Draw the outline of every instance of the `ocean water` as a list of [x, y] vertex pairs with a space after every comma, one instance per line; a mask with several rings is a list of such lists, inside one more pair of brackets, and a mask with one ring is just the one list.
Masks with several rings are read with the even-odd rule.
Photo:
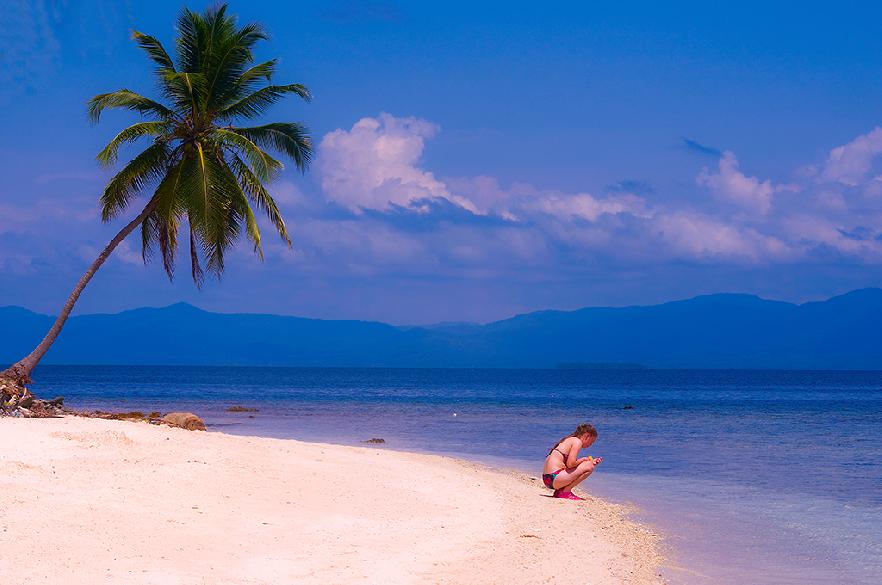
[[[354, 444], [373, 437], [385, 438], [388, 448], [443, 453], [540, 474], [544, 456], [557, 439], [585, 420], [594, 424], [601, 434], [590, 452], [604, 457], [604, 463], [584, 486], [596, 494], [640, 507], [636, 517], [658, 527], [665, 535], [671, 562], [664, 572], [672, 584], [822, 584], [879, 585], [882, 581], [882, 372], [606, 370], [478, 370], [43, 366], [37, 372], [34, 390], [42, 396], [64, 395], [70, 407], [149, 411], [190, 410], [202, 416], [213, 431]], [[231, 404], [259, 408], [253, 415], [225, 412]]]

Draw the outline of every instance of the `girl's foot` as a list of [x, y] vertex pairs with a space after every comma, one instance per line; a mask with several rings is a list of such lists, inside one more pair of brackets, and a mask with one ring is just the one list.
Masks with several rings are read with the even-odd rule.
[[585, 499], [583, 498], [582, 498], [569, 491], [565, 491], [567, 492], [561, 492], [557, 497], [566, 499], [582, 501]]

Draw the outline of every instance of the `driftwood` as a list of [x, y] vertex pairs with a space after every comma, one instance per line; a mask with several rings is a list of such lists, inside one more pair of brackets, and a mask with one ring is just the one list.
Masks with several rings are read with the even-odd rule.
[[60, 416], [68, 413], [63, 404], [64, 398], [60, 397], [46, 401], [37, 398], [24, 386], [12, 379], [4, 377], [0, 379], [0, 416], [7, 416], [23, 418], [48, 418]]

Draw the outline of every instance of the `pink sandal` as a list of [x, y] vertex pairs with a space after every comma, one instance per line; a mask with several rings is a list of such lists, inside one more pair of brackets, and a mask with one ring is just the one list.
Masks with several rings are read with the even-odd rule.
[[578, 496], [573, 493], [568, 491], [562, 491], [558, 493], [557, 490], [554, 497], [565, 499], [575, 500], [579, 501], [583, 501], [585, 499]]

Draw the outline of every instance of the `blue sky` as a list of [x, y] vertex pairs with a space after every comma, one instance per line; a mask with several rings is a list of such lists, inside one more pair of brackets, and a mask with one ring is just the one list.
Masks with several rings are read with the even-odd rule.
[[[232, 256], [224, 279], [197, 291], [183, 273], [170, 284], [157, 264], [141, 265], [136, 240], [129, 241], [100, 272], [80, 301], [78, 312], [100, 312], [186, 300], [207, 309], [385, 320], [397, 323], [494, 319], [529, 310], [656, 302], [714, 292], [745, 292], [800, 302], [882, 283], [882, 129], [882, 37], [875, 3], [752, 3], [562, 2], [549, 9], [536, 3], [332, 2], [232, 2], [230, 11], [265, 24], [273, 35], [258, 57], [281, 57], [278, 81], [306, 83], [316, 96], [312, 104], [284, 101], [267, 118], [306, 122], [319, 148], [316, 162], [306, 177], [287, 171], [273, 187], [294, 236], [294, 250], [272, 245], [260, 264], [245, 244]], [[0, 173], [0, 302], [55, 313], [83, 269], [120, 226], [100, 224], [96, 201], [108, 172], [98, 169], [93, 156], [131, 116], [110, 113], [97, 128], [88, 124], [83, 103], [92, 95], [121, 87], [152, 93], [149, 63], [127, 37], [132, 27], [171, 43], [180, 2], [13, 2], [0, 14]]]

